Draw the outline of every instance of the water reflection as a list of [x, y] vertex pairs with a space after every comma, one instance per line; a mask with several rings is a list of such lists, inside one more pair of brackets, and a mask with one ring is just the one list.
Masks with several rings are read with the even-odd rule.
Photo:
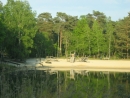
[[[78, 71], [70, 70], [70, 71], [62, 73], [63, 72], [57, 72], [57, 80], [59, 81], [57, 85], [58, 85], [58, 90], [59, 95], [58, 96], [62, 97], [65, 93], [65, 96], [73, 98], [77, 98], [81, 97], [82, 98], [86, 97], [91, 98], [126, 98], [130, 97], [130, 93], [129, 95], [130, 89], [130, 74], [128, 73], [121, 73], [99, 72], [92, 72]], [[62, 77], [63, 73], [65, 77], [64, 78]], [[68, 78], [68, 74], [69, 72], [69, 76]], [[64, 88], [64, 90], [62, 89], [60, 88]], [[62, 81], [63, 83], [60, 82]], [[62, 79], [64, 80], [61, 80]]]
[[71, 69], [66, 71], [61, 71], [52, 69], [40, 70], [30, 70], [26, 69], [28, 70], [22, 70], [11, 72], [2, 72], [0, 76], [0, 98], [129, 98], [130, 96], [130, 73], [108, 72], [109, 71], [103, 72], [90, 72], [86, 70], [75, 70]]

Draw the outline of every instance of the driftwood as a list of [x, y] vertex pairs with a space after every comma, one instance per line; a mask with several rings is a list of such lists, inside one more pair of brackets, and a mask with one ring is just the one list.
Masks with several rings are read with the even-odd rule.
[[109, 57], [104, 57], [103, 60], [109, 60]]
[[87, 62], [88, 58], [89, 57], [81, 57], [81, 60], [79, 61], [83, 62]]

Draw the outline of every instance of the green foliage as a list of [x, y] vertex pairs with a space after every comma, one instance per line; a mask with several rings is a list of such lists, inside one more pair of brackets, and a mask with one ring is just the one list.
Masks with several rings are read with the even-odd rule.
[[57, 49], [56, 44], [54, 44], [53, 40], [50, 40], [49, 38], [49, 34], [46, 32], [41, 32], [43, 33], [37, 32], [34, 38], [34, 47], [33, 47], [31, 56], [36, 57], [46, 57], [48, 55], [55, 55], [56, 47]]
[[36, 13], [32, 11], [32, 10], [29, 4], [26, 0], [25, 1], [13, 0], [8, 0], [6, 5], [3, 6], [1, 1], [0, 4], [0, 54], [8, 54], [9, 57], [14, 58], [20, 59], [24, 59], [29, 56], [34, 56], [39, 55], [38, 57], [50, 55], [57, 56], [68, 56], [69, 52], [75, 51], [77, 55], [85, 55], [95, 57], [101, 57], [106, 56], [110, 57], [129, 58], [130, 50], [130, 38], [129, 34], [130, 30], [130, 15], [128, 12], [128, 16], [121, 20], [115, 22], [111, 21], [110, 17], [107, 18], [104, 13], [97, 11], [93, 11], [93, 13], [92, 14], [88, 13], [87, 15], [81, 15], [79, 20], [77, 16], [72, 16], [62, 12], [57, 12], [57, 16], [53, 18], [50, 12], [45, 12], [38, 15], [38, 17], [36, 17]]
[[[116, 39], [115, 48], [118, 50], [116, 51], [120, 53], [120, 57], [125, 58], [129, 58], [130, 46], [129, 42], [130, 44], [130, 15], [128, 15], [128, 16], [118, 22], [117, 21], [116, 30], [116, 34], [115, 32], [116, 36], [115, 35]], [[119, 52], [120, 51], [122, 52]]]
[[[20, 1], [8, 0], [7, 4], [4, 7], [3, 14], [4, 12], [4, 21], [3, 21], [6, 26], [7, 27], [5, 33], [6, 31], [6, 36], [5, 41], [6, 39], [6, 46], [4, 46], [9, 48], [6, 48], [8, 53], [10, 56], [11, 57], [20, 59], [24, 59], [30, 52], [30, 48], [34, 47], [33, 46], [33, 37], [35, 36], [36, 30], [36, 26], [35, 13], [33, 12], [32, 11], [28, 2], [26, 1]], [[14, 53], [14, 57], [13, 55]]]
[[97, 21], [94, 21], [92, 29], [92, 37], [93, 35], [92, 43], [92, 53], [94, 54], [98, 54], [99, 57], [100, 53], [102, 53], [106, 52], [105, 49], [107, 44], [105, 43], [105, 39], [103, 33], [103, 29], [98, 25]]
[[5, 26], [3, 22], [3, 6], [1, 0], [0, 2], [0, 45], [2, 46], [4, 45], [2, 45], [5, 37], [5, 33], [4, 30]]
[[88, 24], [87, 24], [85, 19], [84, 18], [80, 20], [79, 20], [76, 27], [75, 27], [72, 37], [72, 47], [70, 47], [72, 52], [74, 50], [77, 52], [81, 55], [81, 54], [85, 53], [89, 54], [89, 50], [88, 52], [90, 43], [88, 42], [90, 42], [90, 38], [91, 32], [89, 27]]
[[53, 26], [53, 23], [51, 14], [46, 12], [47, 13], [42, 13], [38, 15], [37, 21], [37, 25], [40, 32], [48, 32], [50, 35], [51, 37], [51, 33], [53, 29], [52, 30]]

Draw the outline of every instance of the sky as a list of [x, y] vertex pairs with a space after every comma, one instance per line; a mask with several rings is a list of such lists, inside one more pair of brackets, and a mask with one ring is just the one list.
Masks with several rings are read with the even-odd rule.
[[[51, 13], [52, 17], [55, 17], [57, 12], [63, 12], [67, 14], [67, 15], [76, 16], [87, 15], [88, 13], [92, 14], [93, 12], [93, 10], [102, 12], [103, 13], [108, 17], [110, 16], [112, 21], [119, 21], [117, 20], [122, 19], [127, 16], [128, 16], [128, 12], [130, 12], [130, 0], [27, 0], [32, 8], [32, 10], [37, 12], [37, 16], [38, 15], [41, 13], [47, 12]], [[0, 0], [4, 4], [6, 4], [7, 0]], [[25, 0], [21, 0], [23, 1]]]

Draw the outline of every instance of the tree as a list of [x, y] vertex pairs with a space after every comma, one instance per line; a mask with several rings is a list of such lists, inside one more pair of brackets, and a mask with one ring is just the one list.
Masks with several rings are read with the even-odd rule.
[[118, 50], [116, 51], [121, 55], [118, 55], [124, 58], [127, 57], [125, 58], [129, 58], [130, 48], [130, 43], [129, 45], [130, 41], [130, 13], [128, 16], [121, 20], [119, 20], [118, 24], [116, 26], [116, 47], [114, 47]]
[[[55, 25], [56, 27], [55, 22], [52, 17], [50, 13], [46, 12], [47, 13], [42, 13], [38, 15], [37, 22], [38, 31], [37, 35], [40, 35], [41, 35], [43, 39], [40, 41], [44, 41], [44, 43], [41, 42], [44, 47], [42, 47], [44, 52], [44, 56], [47, 55], [56, 55], [55, 50], [56, 52], [56, 46], [55, 48], [57, 40], [57, 35], [55, 31], [55, 27], [54, 29]], [[38, 37], [42, 38], [40, 36]], [[36, 39], [35, 42], [37, 42]]]
[[78, 22], [76, 27], [75, 28], [73, 32], [73, 33], [72, 37], [73, 35], [72, 40], [71, 47], [70, 48], [76, 51], [77, 52], [79, 52], [77, 53], [81, 55], [84, 54], [82, 55], [86, 54], [90, 55], [90, 41], [91, 43], [90, 39], [91, 41], [90, 34], [91, 36], [91, 31], [89, 25], [88, 25], [85, 17], [81, 17], [81, 18]]
[[97, 11], [94, 10], [93, 13], [93, 17], [96, 19], [102, 29], [103, 28], [107, 25], [105, 25], [106, 23], [106, 15], [105, 17], [104, 13]]
[[92, 29], [94, 19], [93, 14], [88, 13], [86, 16], [87, 22], [90, 28]]
[[67, 20], [65, 20], [67, 16], [67, 14], [66, 13], [58, 12], [57, 11], [57, 16], [60, 22], [59, 26], [58, 37], [58, 49], [59, 49], [58, 53], [61, 57], [62, 55], [62, 45], [63, 37], [63, 33], [65, 26], [65, 21]]
[[[75, 17], [68, 15], [67, 15], [66, 19], [64, 20], [66, 20], [64, 28], [63, 37], [63, 50], [64, 48], [63, 54], [65, 51], [66, 58], [68, 55], [70, 44], [72, 33], [74, 29], [77, 24], [77, 19], [78, 21], [77, 16], [73, 16]], [[75, 50], [70, 50], [73, 51]]]
[[54, 46], [53, 41], [49, 39], [49, 37], [48, 32], [37, 32], [35, 37], [34, 38], [34, 47], [33, 47], [31, 56], [36, 57], [40, 57], [38, 58], [44, 57], [48, 55], [55, 55], [55, 50], [56, 50]]
[[112, 51], [111, 51], [114, 47], [113, 48], [112, 44], [114, 37], [113, 35], [114, 31], [114, 23], [111, 21], [110, 16], [107, 20], [106, 31], [106, 42], [108, 46], [107, 50], [108, 52], [108, 56], [110, 59], [111, 55]]
[[5, 35], [4, 28], [6, 26], [4, 26], [2, 18], [3, 18], [3, 6], [1, 0], [0, 3], [0, 45], [1, 47], [4, 40]]
[[53, 22], [52, 17], [50, 13], [46, 12], [47, 13], [42, 13], [38, 15], [37, 21], [37, 25], [40, 32], [48, 32], [50, 35], [50, 37], [53, 30], [52, 27], [53, 29]]
[[4, 12], [3, 10], [4, 16], [4, 25], [5, 23], [8, 29], [8, 32], [6, 32], [6, 39], [7, 47], [7, 51], [10, 56], [10, 57], [22, 59], [28, 56], [29, 53], [31, 52], [30, 49], [31, 48], [33, 47], [33, 37], [35, 36], [36, 30], [36, 23], [35, 14], [36, 16], [35, 12], [32, 12], [31, 8], [28, 2], [27, 1], [23, 1], [15, 0], [17, 1], [12, 0], [8, 0], [6, 5], [4, 7]]
[[1, 1], [0, 2], [0, 57], [2, 61], [3, 56], [5, 53], [5, 42], [4, 44], [5, 36], [5, 28], [6, 30], [5, 26], [6, 27], [4, 23], [3, 22], [3, 5]]
[[92, 52], [93, 54], [97, 54], [97, 57], [101, 56], [100, 55], [100, 53], [102, 53], [104, 49], [104, 38], [102, 33], [103, 31], [102, 27], [101, 29], [100, 27], [96, 20], [95, 19], [92, 29], [92, 37], [93, 35], [92, 44]]
[[77, 21], [77, 17], [75, 15], [74, 17], [66, 14], [67, 13], [57, 12], [57, 17], [54, 18], [54, 22], [55, 26], [58, 26], [55, 28], [55, 32], [57, 32], [58, 36], [58, 55], [61, 56], [63, 55], [61, 54], [64, 54], [64, 51], [66, 56], [68, 54], [69, 40], [71, 33], [73, 30], [75, 26]]

